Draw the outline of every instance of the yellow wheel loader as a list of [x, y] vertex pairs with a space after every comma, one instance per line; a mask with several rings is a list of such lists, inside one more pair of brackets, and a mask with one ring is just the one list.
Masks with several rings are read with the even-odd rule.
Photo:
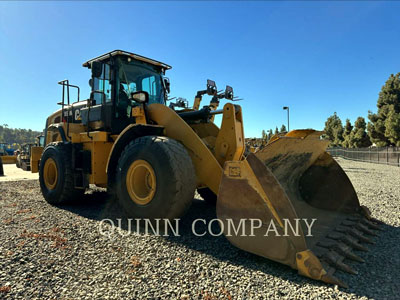
[[25, 143], [23, 144], [22, 144], [18, 154], [17, 153], [16, 164], [17, 168], [20, 168], [25, 171], [30, 171], [30, 155], [31, 147], [36, 144], [29, 143]]
[[5, 164], [12, 164], [16, 163], [16, 160], [17, 156], [12, 154], [14, 151], [11, 145], [7, 143], [0, 143], [0, 155], [2, 159], [2, 163]]
[[[83, 66], [92, 70], [90, 99], [79, 101], [79, 88], [65, 80], [59, 82], [63, 90], [61, 108], [47, 118], [45, 129], [45, 147], [32, 147], [31, 164], [33, 172], [38, 172], [42, 194], [49, 203], [57, 204], [80, 196], [91, 183], [105, 188], [116, 197], [130, 216], [137, 218], [180, 218], [190, 206], [196, 189], [207, 201], [216, 203], [216, 210], [223, 232], [232, 244], [244, 250], [290, 266], [304, 276], [329, 283], [345, 286], [333, 273], [337, 270], [356, 273], [349, 261], [363, 262], [362, 258], [353, 250], [366, 250], [365, 243], [371, 243], [379, 224], [371, 217], [367, 208], [361, 206], [351, 183], [344, 172], [325, 150], [327, 142], [319, 138], [321, 133], [313, 130], [296, 130], [276, 138], [260, 151], [246, 155], [241, 107], [230, 102], [235, 100], [231, 86], [220, 94], [213, 81], [207, 81], [207, 89], [197, 92], [193, 108], [188, 108], [184, 100], [166, 107], [170, 84], [164, 73], [172, 67], [164, 63], [125, 51], [115, 50], [85, 62]], [[211, 103], [200, 108], [203, 94], [212, 96]], [[216, 126], [213, 121], [216, 114], [222, 114], [221, 127]], [[76, 89], [78, 102], [70, 103], [72, 88]], [[217, 109], [221, 99], [229, 100], [221, 109]]]
[[32, 148], [35, 147], [40, 149], [39, 155], [40, 154], [43, 148], [44, 144], [44, 135], [40, 135], [35, 138], [35, 143], [25, 143], [21, 145], [21, 149], [18, 152], [16, 160], [16, 164], [17, 168], [21, 168], [25, 171], [31, 171], [31, 162]]

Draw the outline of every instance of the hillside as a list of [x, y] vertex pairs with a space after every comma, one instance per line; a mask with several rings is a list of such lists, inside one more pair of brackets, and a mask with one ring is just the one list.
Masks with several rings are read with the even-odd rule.
[[35, 137], [41, 134], [42, 133], [38, 131], [34, 131], [30, 129], [10, 128], [5, 124], [1, 125], [0, 126], [0, 143], [8, 143], [12, 144], [15, 143], [19, 144], [26, 143], [31, 143], [35, 142]]

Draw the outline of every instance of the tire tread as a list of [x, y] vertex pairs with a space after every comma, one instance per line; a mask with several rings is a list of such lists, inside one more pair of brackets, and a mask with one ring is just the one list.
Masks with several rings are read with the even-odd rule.
[[120, 157], [118, 164], [118, 169], [120, 170], [122, 166], [122, 160], [125, 155], [137, 147], [142, 148], [151, 144], [158, 143], [162, 143], [164, 150], [168, 157], [169, 163], [173, 171], [171, 175], [173, 179], [174, 195], [167, 195], [173, 199], [165, 218], [171, 219], [183, 215], [189, 208], [192, 202], [196, 185], [196, 181], [195, 170], [191, 159], [187, 151], [183, 145], [174, 139], [162, 136], [143, 136], [145, 137], [140, 137], [130, 142], [125, 148]]
[[[48, 202], [52, 204], [60, 204], [65, 203], [72, 199], [75, 199], [80, 196], [84, 193], [84, 189], [76, 189], [74, 185], [74, 178], [72, 166], [72, 157], [71, 153], [72, 149], [72, 145], [61, 142], [52, 142], [47, 145], [43, 152], [44, 154], [47, 147], [55, 147], [59, 151], [61, 155], [60, 155], [63, 160], [65, 168], [63, 189], [59, 198], [57, 199], [51, 199], [45, 195], [42, 188], [42, 193], [46, 200]], [[42, 172], [39, 172], [39, 177], [43, 176]], [[39, 179], [44, 182], [43, 178]]]

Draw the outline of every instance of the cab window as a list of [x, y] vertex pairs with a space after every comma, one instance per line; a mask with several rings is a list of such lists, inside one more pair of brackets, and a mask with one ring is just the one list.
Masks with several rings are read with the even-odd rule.
[[[110, 81], [110, 66], [107, 64], [103, 64], [103, 71], [100, 77], [98, 78], [94, 78], [93, 85], [93, 90], [103, 92], [105, 96], [105, 102], [111, 102], [111, 93], [112, 87]], [[94, 95], [95, 103], [96, 105], [104, 103], [103, 102], [103, 98], [104, 96], [100, 93], [95, 93]]]
[[137, 61], [133, 61], [129, 62], [123, 59], [119, 60], [119, 79], [121, 86], [118, 86], [120, 90], [122, 87], [129, 96], [131, 92], [142, 91], [146, 91], [149, 95], [149, 104], [154, 103], [160, 103], [164, 104], [165, 101], [161, 75], [157, 69], [149, 65]]
[[149, 103], [158, 103], [160, 98], [160, 94], [162, 94], [160, 82], [161, 81], [157, 80], [155, 76], [149, 76], [144, 78], [143, 78], [141, 83], [142, 87], [142, 91], [144, 91], [148, 92], [149, 96]]

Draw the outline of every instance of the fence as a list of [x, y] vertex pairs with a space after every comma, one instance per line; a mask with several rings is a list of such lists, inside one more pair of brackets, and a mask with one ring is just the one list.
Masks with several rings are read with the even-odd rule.
[[328, 148], [327, 151], [333, 156], [358, 161], [374, 163], [391, 165], [400, 167], [400, 147], [386, 147], [358, 148], [348, 148], [337, 147], [333, 148]]

